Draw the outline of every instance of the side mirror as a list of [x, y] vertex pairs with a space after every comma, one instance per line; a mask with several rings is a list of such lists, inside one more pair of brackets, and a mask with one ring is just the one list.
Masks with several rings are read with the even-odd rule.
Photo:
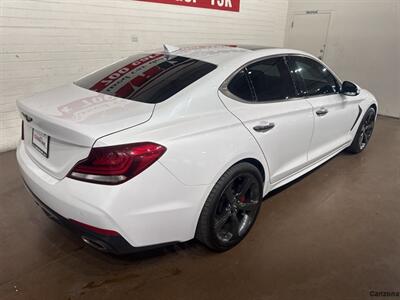
[[341, 95], [342, 94], [346, 96], [356, 96], [360, 94], [360, 90], [358, 86], [355, 84], [349, 81], [344, 81], [342, 85], [341, 91]]

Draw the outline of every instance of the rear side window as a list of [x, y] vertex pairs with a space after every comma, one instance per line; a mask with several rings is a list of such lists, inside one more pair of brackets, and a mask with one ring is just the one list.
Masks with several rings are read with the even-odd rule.
[[282, 57], [262, 60], [247, 67], [249, 77], [255, 92], [256, 96], [258, 102], [266, 102], [271, 101], [284, 100], [295, 96], [295, 90], [287, 65]]
[[229, 83], [227, 87], [230, 92], [231, 93], [236, 96], [243, 100], [249, 101], [253, 101], [256, 99], [254, 99], [249, 80], [247, 75], [247, 71], [248, 70], [244, 69], [237, 73], [234, 77]]
[[74, 83], [83, 88], [109, 95], [146, 103], [159, 103], [169, 98], [212, 71], [218, 67], [212, 64], [194, 59], [178, 56], [167, 56], [161, 53], [154, 54], [134, 56], [118, 62], [93, 73]]
[[339, 93], [340, 87], [337, 81], [333, 75], [329, 71], [326, 67], [314, 60], [306, 57], [294, 56], [290, 57], [292, 68], [291, 66], [291, 70], [294, 75], [298, 77], [297, 80], [299, 83], [300, 94], [310, 96], [323, 95], [330, 94]]

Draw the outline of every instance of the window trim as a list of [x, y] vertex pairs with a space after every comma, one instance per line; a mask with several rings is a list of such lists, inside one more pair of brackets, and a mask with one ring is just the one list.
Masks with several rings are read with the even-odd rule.
[[[295, 79], [290, 72], [289, 64], [287, 58], [295, 56], [308, 58], [324, 66], [331, 73], [338, 83], [340, 90], [342, 85], [342, 81], [324, 62], [320, 61], [313, 57], [309, 55], [300, 53], [280, 53], [282, 54], [269, 55], [254, 59], [244, 64], [238, 68], [230, 75], [225, 79], [218, 89], [220, 92], [229, 98], [243, 103], [250, 104], [260, 104], [279, 103], [283, 103], [289, 101], [296, 101], [314, 98], [317, 97], [321, 97], [335, 95], [340, 93], [309, 96], [306, 95], [302, 96], [291, 97], [286, 99], [282, 99], [267, 101], [260, 102], [256, 101], [256, 98], [252, 101], [245, 100], [233, 94], [229, 91], [228, 86], [230, 82], [241, 70], [246, 69], [250, 65], [264, 60], [282, 57], [284, 60], [287, 67], [289, 73], [292, 79], [292, 83], [294, 87], [295, 91], [298, 96], [299, 92]], [[252, 90], [253, 96], [256, 93]]]

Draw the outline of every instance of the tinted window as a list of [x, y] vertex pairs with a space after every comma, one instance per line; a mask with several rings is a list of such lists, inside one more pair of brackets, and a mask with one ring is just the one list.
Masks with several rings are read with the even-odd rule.
[[253, 64], [247, 67], [249, 77], [255, 92], [258, 101], [260, 102], [278, 100], [283, 100], [295, 96], [295, 90], [288, 70], [285, 62], [283, 58], [273, 58], [271, 59], [267, 59]]
[[246, 73], [247, 71], [248, 70], [244, 69], [237, 74], [236, 74], [234, 78], [232, 79], [228, 85], [228, 90], [234, 95], [244, 100], [250, 101], [254, 101], [254, 98], [250, 87], [248, 78]]
[[314, 60], [304, 57], [292, 57], [292, 73], [293, 73], [300, 78], [300, 83], [303, 82], [303, 84], [299, 84], [300, 92], [304, 95], [312, 96], [317, 95], [329, 94], [338, 93], [340, 88], [335, 78], [329, 71], [326, 67]]
[[131, 57], [95, 72], [87, 76], [76, 82], [78, 86], [101, 93], [141, 102], [150, 103], [159, 103], [169, 98], [199, 79], [214, 70], [216, 66], [209, 63], [193, 59], [177, 56], [167, 56], [161, 53], [156, 54], [144, 55]]

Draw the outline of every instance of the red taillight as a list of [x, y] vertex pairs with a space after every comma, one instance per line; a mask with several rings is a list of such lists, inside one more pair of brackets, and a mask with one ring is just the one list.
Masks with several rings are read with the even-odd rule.
[[68, 177], [79, 180], [97, 183], [114, 185], [123, 183], [141, 173], [161, 157], [165, 152], [167, 148], [154, 143], [147, 142], [141, 143], [106, 147], [92, 148], [88, 158], [78, 163], [69, 173]]

